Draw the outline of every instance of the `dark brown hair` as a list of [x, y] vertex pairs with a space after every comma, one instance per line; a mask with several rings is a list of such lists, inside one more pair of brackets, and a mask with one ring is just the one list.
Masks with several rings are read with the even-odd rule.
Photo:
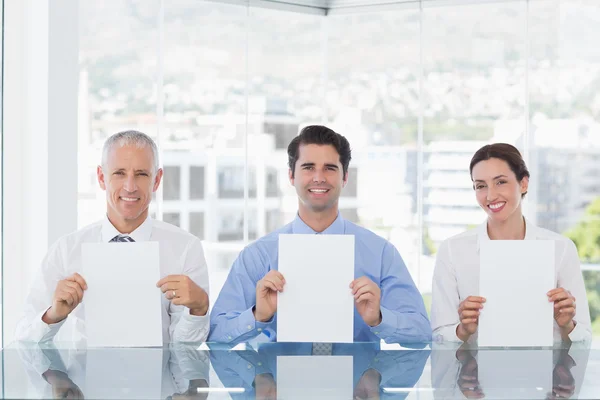
[[[506, 162], [515, 175], [518, 181], [521, 182], [525, 177], [529, 178], [530, 174], [523, 158], [521, 154], [517, 148], [507, 143], [493, 143], [495, 144], [486, 145], [479, 149], [472, 158], [470, 164], [470, 174], [472, 180], [472, 172], [475, 165], [482, 161], [485, 161], [494, 158], [500, 159]], [[527, 192], [526, 192], [522, 194], [523, 198]]]
[[351, 149], [348, 140], [340, 134], [324, 126], [318, 125], [310, 125], [302, 129], [299, 134], [290, 143], [287, 150], [289, 167], [292, 172], [292, 179], [295, 175], [295, 165], [299, 157], [299, 148], [301, 144], [333, 145], [339, 155], [340, 162], [343, 169], [343, 176], [345, 179], [351, 158]]

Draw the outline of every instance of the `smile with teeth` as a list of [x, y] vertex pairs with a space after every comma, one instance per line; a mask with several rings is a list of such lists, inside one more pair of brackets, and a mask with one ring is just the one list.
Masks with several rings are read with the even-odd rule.
[[496, 210], [502, 207], [507, 203], [503, 202], [498, 202], [500, 203], [496, 203], [488, 205], [489, 208], [493, 210]]
[[127, 197], [125, 197], [121, 196], [120, 199], [127, 202], [134, 202], [138, 200], [139, 200], [139, 198]]
[[309, 189], [309, 192], [316, 193], [320, 194], [325, 193], [329, 191], [329, 189], [318, 189], [314, 188], [316, 189]]

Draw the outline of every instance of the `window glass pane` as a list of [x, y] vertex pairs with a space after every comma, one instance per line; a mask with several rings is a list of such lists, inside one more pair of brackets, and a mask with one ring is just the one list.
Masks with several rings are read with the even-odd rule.
[[[245, 169], [243, 165], [237, 166], [226, 165], [218, 167], [218, 197], [222, 199], [243, 199], [244, 197], [245, 184], [246, 178]], [[249, 197], [256, 197], [256, 170], [251, 168], [248, 175], [249, 185], [248, 193]]]
[[191, 212], [189, 216], [190, 220], [190, 224], [189, 231], [194, 235], [203, 240], [205, 235], [205, 223], [204, 212]]
[[417, 204], [417, 171], [416, 158], [419, 99], [419, 12], [413, 8], [393, 11], [362, 13], [328, 17], [327, 66], [328, 76], [326, 100], [328, 125], [349, 139], [352, 150], [348, 181], [340, 200], [341, 213], [345, 218], [373, 231], [391, 242], [399, 251], [414, 280], [421, 289], [429, 287], [431, 282], [419, 281], [419, 267], [420, 263]]
[[249, 240], [260, 237], [289, 222], [295, 217], [297, 210], [296, 193], [288, 178], [287, 147], [303, 125], [323, 122], [323, 98], [322, 69], [324, 65], [322, 50], [324, 44], [322, 40], [324, 17], [264, 8], [249, 8], [249, 71], [248, 150], [251, 175], [250, 188], [253, 194], [249, 202]]
[[89, 179], [91, 173], [95, 175], [96, 168], [101, 162], [101, 150], [105, 139], [115, 133], [125, 130], [139, 130], [155, 138], [157, 122], [156, 112], [157, 42], [159, 38], [157, 21], [160, 2], [155, 0], [147, 1], [112, 0], [108, 2], [83, 1], [78, 3], [79, 15], [79, 58], [80, 66], [78, 107], [79, 111], [78, 124], [78, 226], [82, 227], [101, 219], [106, 209], [105, 194], [99, 187], [96, 179]]
[[516, 137], [506, 137], [503, 132], [514, 133], [522, 137], [525, 133], [525, 76], [526, 2], [499, 2], [483, 4], [451, 5], [444, 7], [430, 7], [423, 10], [423, 52], [424, 56], [423, 95], [424, 150], [423, 157], [423, 224], [422, 253], [431, 261], [422, 265], [421, 281], [431, 282], [436, 250], [443, 240], [472, 228], [485, 221], [485, 214], [477, 204], [469, 173], [469, 164], [474, 153], [485, 144], [492, 142], [516, 143]]
[[190, 179], [189, 183], [190, 189], [190, 200], [200, 200], [205, 198], [205, 166], [190, 166]]
[[530, 4], [531, 59], [530, 64], [530, 109], [531, 143], [530, 171], [532, 175], [529, 192], [531, 206], [528, 217], [535, 220], [537, 225], [567, 235], [576, 244], [581, 261], [595, 337], [600, 336], [600, 126], [600, 50], [593, 41], [583, 39], [599, 36], [600, 4], [592, 0], [576, 0], [572, 1], [535, 1]]
[[244, 210], [246, 111], [246, 79], [247, 7], [219, 2], [174, 0], [164, 2], [164, 124], [161, 140], [166, 165], [179, 166], [181, 191], [177, 201], [167, 201], [166, 185], [164, 211], [181, 211], [181, 227], [202, 239], [210, 278], [210, 303], [214, 304], [231, 265], [232, 259], [243, 248]]
[[164, 172], [162, 184], [163, 186], [163, 200], [181, 200], [181, 166], [164, 166]]

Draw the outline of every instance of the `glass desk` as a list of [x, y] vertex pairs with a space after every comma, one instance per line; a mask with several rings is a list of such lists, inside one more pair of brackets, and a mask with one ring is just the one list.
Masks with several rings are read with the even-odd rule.
[[86, 349], [51, 343], [42, 345], [14, 343], [2, 350], [1, 397], [12, 399], [66, 398], [71, 399], [232, 399], [376, 399], [380, 398], [419, 399], [600, 399], [600, 351], [589, 344], [560, 345], [554, 348], [533, 349], [483, 348], [454, 344], [443, 345], [435, 344], [413, 349], [381, 349], [379, 343], [334, 344], [330, 355], [313, 355], [312, 343], [270, 343], [258, 345], [258, 351], [246, 344], [235, 348], [214, 344], [177, 344], [162, 348], [130, 348]]

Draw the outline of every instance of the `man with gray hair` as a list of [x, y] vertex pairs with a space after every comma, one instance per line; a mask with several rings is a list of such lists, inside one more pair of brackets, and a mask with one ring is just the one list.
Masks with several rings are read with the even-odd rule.
[[[161, 279], [156, 284], [164, 294], [162, 302], [163, 341], [168, 342], [198, 342], [207, 339], [209, 327], [208, 271], [201, 243], [198, 238], [177, 227], [151, 218], [148, 211], [153, 192], [158, 190], [163, 174], [159, 167], [158, 150], [154, 141], [146, 134], [136, 131], [126, 131], [112, 135], [104, 144], [101, 164], [97, 168], [97, 178], [100, 186], [106, 193], [107, 212], [102, 220], [61, 238], [50, 248], [33, 283], [26, 303], [24, 316], [18, 324], [16, 336], [17, 340], [40, 342], [53, 339], [63, 325], [70, 322], [74, 325], [74, 330], [66, 329], [85, 338], [85, 309], [78, 306], [82, 301], [88, 285], [81, 274], [82, 268], [81, 247], [83, 243], [101, 243], [154, 241], [159, 243]], [[123, 310], [114, 311], [135, 313], [135, 310], [127, 310], [126, 292], [123, 301]], [[72, 337], [76, 342], [79, 337]]]

